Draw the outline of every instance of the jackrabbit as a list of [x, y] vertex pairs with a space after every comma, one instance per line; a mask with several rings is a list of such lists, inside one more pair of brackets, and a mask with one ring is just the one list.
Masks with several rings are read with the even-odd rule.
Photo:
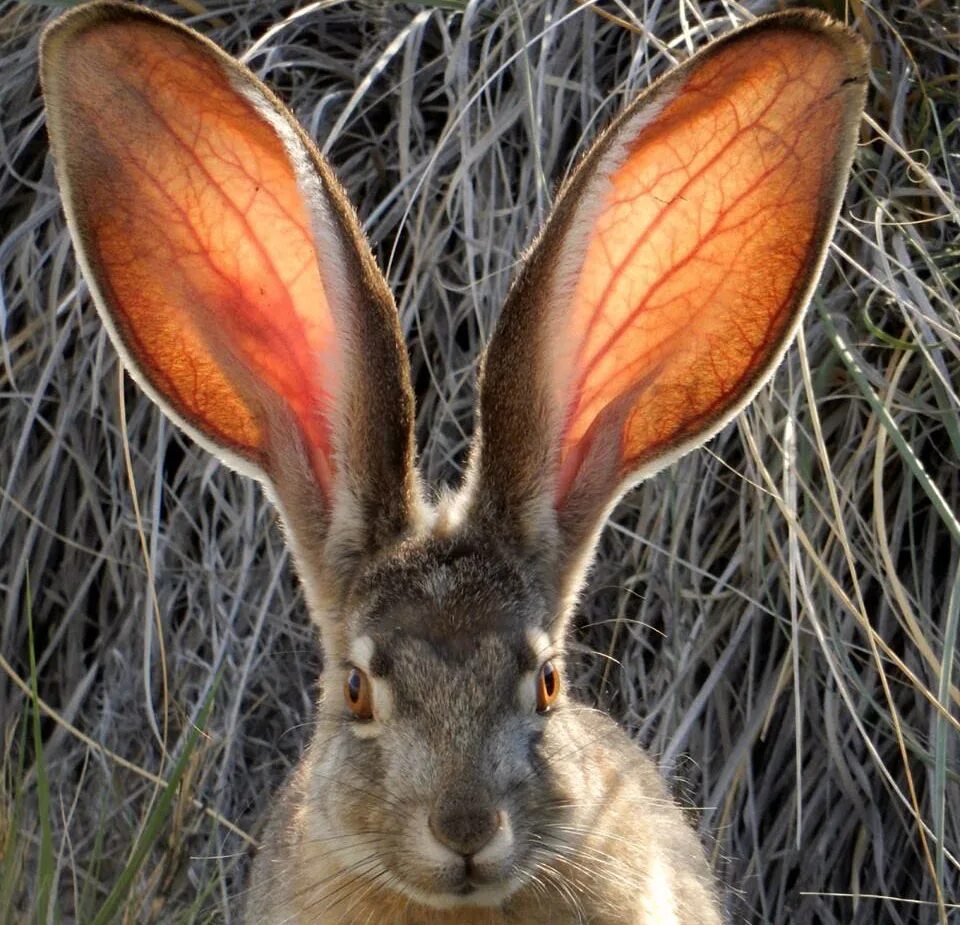
[[132, 376], [171, 419], [227, 464], [261, 481], [280, 513], [326, 653], [325, 692], [318, 706], [318, 734], [273, 807], [251, 878], [246, 916], [249, 923], [719, 923], [722, 915], [702, 849], [649, 760], [609, 718], [568, 698], [565, 688], [564, 638], [605, 517], [625, 490], [710, 438], [742, 409], [772, 373], [793, 337], [824, 262], [853, 153], [866, 80], [865, 48], [855, 35], [816, 12], [793, 12], [763, 18], [711, 44], [651, 86], [603, 133], [563, 187], [511, 290], [481, 367], [478, 429], [462, 489], [434, 506], [427, 501], [415, 466], [413, 393], [395, 305], [342, 189], [295, 118], [252, 73], [193, 31], [145, 9], [106, 1], [65, 13], [43, 36], [42, 76], [51, 145], [79, 262], [109, 334]]

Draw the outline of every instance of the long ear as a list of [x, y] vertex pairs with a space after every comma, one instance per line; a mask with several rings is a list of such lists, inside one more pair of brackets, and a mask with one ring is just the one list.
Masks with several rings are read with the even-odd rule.
[[41, 71], [50, 139], [70, 230], [97, 308], [130, 373], [171, 418], [226, 463], [265, 482], [277, 499], [304, 555], [321, 547], [332, 527], [343, 545], [356, 554], [387, 543], [407, 529], [419, 496], [414, 465], [412, 388], [394, 302], [339, 184], [291, 114], [255, 76], [204, 38], [160, 15], [127, 4], [95, 3], [64, 15], [43, 34]]
[[714, 43], [654, 84], [603, 134], [569, 180], [510, 293], [485, 359], [480, 390], [481, 431], [470, 474], [474, 516], [507, 528], [538, 548], [557, 541], [561, 567], [579, 573], [610, 507], [627, 488], [708, 439], [740, 411], [772, 373], [793, 336], [823, 265], [853, 154], [866, 81], [865, 48], [854, 34], [817, 13], [803, 12], [769, 16]]

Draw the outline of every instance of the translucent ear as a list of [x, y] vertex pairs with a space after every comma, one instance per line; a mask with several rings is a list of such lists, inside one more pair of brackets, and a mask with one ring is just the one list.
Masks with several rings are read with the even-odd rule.
[[69, 12], [46, 31], [42, 46], [42, 78], [51, 144], [73, 241], [98, 309], [130, 372], [170, 417], [226, 462], [269, 483], [292, 521], [299, 507], [310, 505], [313, 520], [325, 523], [336, 499], [349, 498], [354, 521], [368, 511], [401, 530], [413, 484], [412, 393], [395, 307], [351, 210], [327, 165], [284, 106], [249, 72], [202, 37], [164, 17], [130, 5], [105, 2]]
[[481, 436], [475, 461], [476, 504], [525, 534], [536, 536], [545, 519], [556, 519], [568, 555], [581, 550], [625, 488], [707, 440], [744, 407], [776, 367], [795, 332], [821, 270], [850, 167], [864, 97], [866, 49], [854, 34], [817, 13], [804, 12], [769, 16], [714, 43], [649, 88], [600, 138], [566, 185], [509, 296], [486, 357], [481, 387]]

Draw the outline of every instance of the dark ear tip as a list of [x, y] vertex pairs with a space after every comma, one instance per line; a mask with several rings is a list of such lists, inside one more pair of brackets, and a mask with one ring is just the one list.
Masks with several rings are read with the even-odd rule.
[[132, 4], [116, 0], [95, 0], [93, 2], [80, 5], [64, 12], [45, 26], [42, 32], [40, 44], [41, 54], [53, 43], [86, 30], [101, 23], [127, 16], [135, 16], [152, 17], [151, 13]]
[[55, 70], [62, 65], [63, 46], [69, 41], [103, 24], [123, 20], [138, 20], [154, 23], [172, 21], [158, 13], [121, 0], [95, 0], [66, 11], [45, 26], [40, 37], [39, 52], [41, 84], [45, 94], [51, 86]]
[[57, 54], [58, 47], [66, 41], [101, 25], [123, 21], [147, 23], [154, 25], [166, 25], [181, 33], [188, 33], [192, 30], [180, 23], [160, 13], [124, 0], [94, 0], [63, 12], [43, 28], [40, 39], [40, 54], [41, 62]]
[[869, 73], [868, 62], [869, 47], [863, 37], [850, 26], [840, 22], [823, 11], [804, 8], [770, 14], [759, 18], [754, 23], [738, 32], [772, 28], [805, 32], [819, 37], [833, 45], [844, 60], [851, 75], [848, 82], [866, 82]]

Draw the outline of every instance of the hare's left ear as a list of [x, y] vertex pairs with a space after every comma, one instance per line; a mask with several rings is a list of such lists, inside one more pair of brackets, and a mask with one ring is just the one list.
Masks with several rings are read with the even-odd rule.
[[173, 420], [228, 464], [263, 481], [280, 504], [297, 550], [332, 552], [338, 562], [357, 559], [394, 541], [412, 526], [419, 502], [413, 439], [413, 394], [395, 304], [338, 182], [292, 115], [255, 76], [200, 35], [164, 17], [132, 4], [100, 1], [62, 15], [43, 35], [41, 72], [51, 145], [76, 251], [100, 313], [130, 373]]
[[480, 434], [471, 465], [472, 514], [534, 549], [557, 548], [560, 568], [578, 574], [609, 509], [625, 489], [708, 439], [742, 409], [774, 370], [794, 334], [825, 259], [853, 154], [866, 83], [865, 47], [854, 34], [817, 13], [788, 13], [763, 19], [716, 42], [659, 81], [622, 115], [592, 148], [564, 189], [509, 296], [485, 359], [480, 392]]

